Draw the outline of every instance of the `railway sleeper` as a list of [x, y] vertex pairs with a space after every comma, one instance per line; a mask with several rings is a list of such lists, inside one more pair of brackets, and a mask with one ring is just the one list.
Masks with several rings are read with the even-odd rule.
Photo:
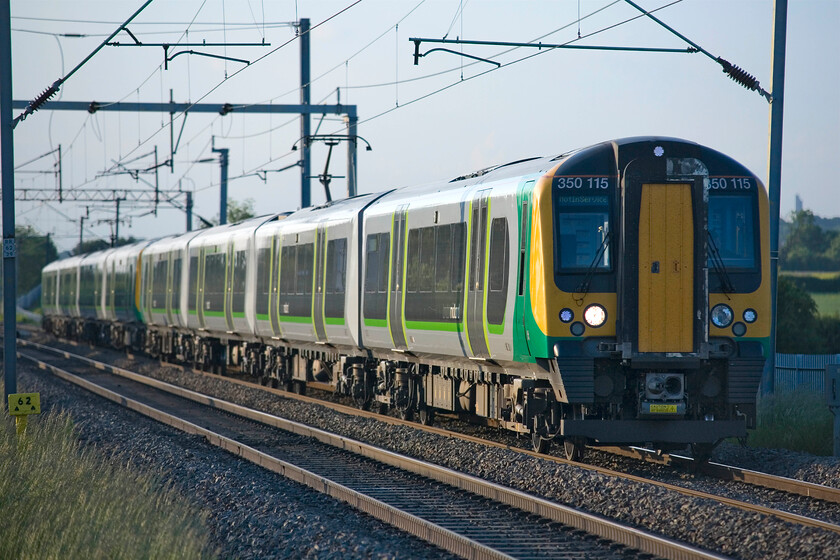
[[[637, 438], [652, 421], [634, 420], [637, 403], [626, 400], [636, 384], [640, 393], [643, 376], [617, 373], [613, 393], [602, 395], [596, 391], [590, 402], [562, 402], [549, 380], [510, 376], [505, 373], [425, 363], [415, 360], [398, 360], [379, 358], [372, 352], [356, 355], [347, 355], [332, 347], [318, 348], [210, 337], [172, 329], [144, 329], [142, 325], [52, 318], [44, 322], [44, 329], [58, 336], [93, 342], [107, 342], [116, 349], [139, 349], [151, 356], [194, 365], [196, 369], [224, 374], [229, 366], [266, 384], [304, 394], [308, 383], [351, 397], [359, 408], [369, 409], [375, 405], [383, 412], [392, 409], [403, 419], [417, 419], [426, 424], [431, 423], [437, 413], [453, 413], [466, 420], [507, 429], [531, 437], [534, 450], [545, 451], [553, 443], [562, 444], [568, 458], [579, 459], [586, 442], [609, 442], [599, 437], [597, 429], [615, 437], [617, 429], [640, 431], [631, 435]], [[698, 421], [680, 423], [680, 429], [697, 429], [698, 454], [706, 457], [717, 442], [702, 438], [703, 421], [720, 418], [733, 423], [744, 416], [754, 417], [754, 405], [721, 402], [717, 393], [709, 392], [718, 385], [708, 382], [720, 367], [712, 364], [710, 371], [686, 375], [686, 393], [709, 393], [686, 408], [686, 415]], [[714, 410], [702, 404], [715, 402]]]

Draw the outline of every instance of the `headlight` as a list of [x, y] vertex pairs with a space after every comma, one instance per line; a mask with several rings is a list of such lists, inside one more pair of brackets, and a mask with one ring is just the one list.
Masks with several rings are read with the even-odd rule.
[[755, 310], [750, 308], [745, 310], [743, 314], [743, 318], [746, 323], [751, 323], [755, 322], [757, 318], [757, 314]]
[[725, 304], [718, 304], [711, 309], [711, 320], [714, 325], [719, 328], [724, 328], [731, 324], [733, 317], [733, 312], [731, 308]]
[[593, 304], [584, 309], [584, 320], [589, 326], [597, 328], [604, 324], [607, 316], [605, 308], [598, 304]]
[[570, 323], [574, 318], [574, 313], [570, 308], [565, 308], [560, 311], [559, 316], [560, 320], [564, 323]]

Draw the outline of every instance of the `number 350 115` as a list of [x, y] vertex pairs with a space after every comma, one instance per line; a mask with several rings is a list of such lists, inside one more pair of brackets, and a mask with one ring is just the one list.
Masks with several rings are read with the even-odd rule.
[[562, 189], [609, 189], [609, 177], [557, 177], [557, 188]]

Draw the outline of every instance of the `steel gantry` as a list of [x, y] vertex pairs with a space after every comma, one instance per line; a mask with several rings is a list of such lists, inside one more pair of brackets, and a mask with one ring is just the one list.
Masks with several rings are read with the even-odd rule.
[[[348, 196], [356, 196], [357, 160], [357, 143], [356, 136], [358, 117], [355, 105], [332, 104], [311, 105], [307, 104], [269, 104], [241, 105], [210, 103], [178, 103], [171, 101], [167, 103], [119, 102], [48, 101], [40, 110], [75, 111], [88, 111], [92, 113], [99, 111], [147, 112], [169, 113], [173, 118], [175, 114], [204, 113], [215, 113], [225, 115], [230, 113], [253, 114], [299, 114], [308, 118], [313, 114], [325, 115], [329, 114], [346, 116], [349, 141], [347, 143], [347, 188]], [[304, 138], [304, 146], [301, 152], [301, 207], [311, 206], [311, 169], [310, 138]], [[24, 109], [30, 102], [22, 100], [13, 100], [13, 109]], [[170, 156], [176, 150], [176, 144], [172, 143]]]

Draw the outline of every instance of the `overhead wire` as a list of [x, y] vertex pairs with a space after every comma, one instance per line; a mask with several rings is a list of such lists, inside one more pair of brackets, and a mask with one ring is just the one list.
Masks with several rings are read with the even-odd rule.
[[[457, 85], [530, 59], [550, 52], [555, 49], [545, 49], [537, 52], [483, 71], [479, 73], [451, 83], [406, 102], [398, 107], [392, 107], [358, 122], [357, 126], [366, 123], [388, 114], [396, 110], [413, 104], [443, 92]], [[646, 16], [646, 14], [641, 14], [602, 28], [595, 31], [573, 39], [563, 44], [571, 44], [626, 24]], [[577, 20], [530, 41], [535, 42], [574, 25], [578, 23]], [[617, 0], [579, 19], [586, 19], [622, 1]], [[646, 13], [654, 13], [667, 8], [681, 2], [683, 0], [675, 0]], [[494, 56], [498, 57], [522, 47], [511, 47]], [[337, 131], [346, 130], [346, 126]], [[456, 67], [448, 71], [458, 70]], [[478, 63], [470, 63], [469, 66]]]
[[[63, 23], [79, 23], [99, 25], [118, 25], [124, 23], [120, 21], [86, 20], [81, 19], [65, 18], [54, 18], [27, 16], [16, 16], [12, 15], [11, 20], [20, 19], [20, 20], [41, 21]], [[185, 22], [161, 21], [140, 21], [131, 23], [133, 26], [144, 25], [153, 25], [158, 26], [163, 25], [182, 26], [188, 24]], [[202, 25], [224, 25], [220, 22], [193, 22], [189, 24]], [[228, 25], [233, 25], [249, 27], [253, 24], [249, 22], [229, 22]], [[265, 25], [286, 25], [292, 22], [284, 22], [277, 21], [273, 22], [264, 22]]]
[[[579, 19], [553, 30], [533, 39], [529, 42], [534, 43], [538, 42], [545, 38], [571, 27], [583, 20], [587, 19], [613, 6], [622, 2], [622, 0], [614, 0], [614, 1], [600, 8], [593, 11]], [[481, 64], [480, 62], [470, 62], [462, 66], [457, 66], [444, 70], [412, 78], [401, 79], [401, 84], [425, 80], [460, 70], [462, 69]], [[394, 82], [381, 82], [381, 83], [358, 85], [351, 85], [346, 89], [365, 89], [394, 86]], [[513, 51], [520, 49], [522, 47], [510, 47], [490, 56], [496, 58], [507, 54]], [[632, 19], [637, 19], [642, 16], [638, 16]], [[683, 0], [676, 0], [675, 3]]]
[[[161, 99], [163, 95], [163, 87], [162, 64], [159, 64], [137, 87], [116, 101], [108, 103], [101, 104], [100, 107], [107, 107], [114, 104], [122, 102], [135, 92], [139, 95], [139, 91], [156, 73], [160, 73], [161, 83]], [[190, 26], [194, 23], [207, 1], [203, 1], [193, 16], [191, 21], [181, 33], [175, 44], [179, 44], [183, 38], [187, 35]], [[100, 135], [98, 117], [97, 112], [91, 115], [89, 114], [82, 126], [83, 129], [92, 115], [94, 118], [92, 129], [98, 140], [102, 143], [102, 138]], [[70, 189], [79, 188], [97, 180], [97, 177], [87, 180], [87, 169], [85, 172], [85, 181], [78, 185], [71, 186]], [[70, 146], [70, 149], [80, 133], [77, 132], [76, 136]], [[138, 138], [138, 148], [141, 144], [140, 139]], [[120, 154], [120, 162], [123, 159], [122, 154]], [[107, 154], [103, 154], [103, 158], [107, 158]], [[134, 150], [125, 155], [130, 155]]]
[[[366, 50], [381, 39], [389, 34], [393, 27], [401, 23], [428, 0], [420, 0], [417, 4], [396, 22], [388, 27], [375, 38], [341, 62], [332, 67], [309, 81], [307, 85], [311, 85], [323, 78], [342, 66], [346, 66], [348, 62]], [[239, 107], [245, 107], [253, 105], [275, 102], [283, 97], [299, 92], [300, 86], [297, 86], [283, 93], [268, 99], [251, 104], [244, 104]]]
[[[400, 107], [404, 107], [412, 104], [442, 92], [462, 82], [457, 81], [404, 103], [398, 107], [392, 107], [387, 110], [372, 116], [360, 122], [360, 124], [379, 118], [395, 110]], [[390, 27], [384, 33], [370, 42], [364, 47], [346, 59], [335, 67], [320, 75], [311, 81], [311, 83], [325, 76], [342, 65], [347, 66], [348, 61], [367, 49], [390, 31]], [[242, 138], [253, 137], [268, 133], [293, 123], [297, 119], [293, 119], [283, 123], [276, 127], [271, 127], [269, 130], [247, 135], [243, 134]], [[416, 78], [411, 78], [403, 80], [399, 80], [400, 83], [412, 82], [437, 76], [453, 71], [458, 70], [458, 68], [454, 68], [447, 71], [438, 72], [427, 76]], [[610, 26], [589, 34], [581, 38], [589, 37], [596, 34], [629, 22], [640, 17], [644, 17], [641, 15]], [[290, 152], [271, 159], [265, 163], [255, 167], [251, 171], [257, 170], [288, 156], [293, 152]], [[243, 68], [223, 80], [203, 95], [196, 103], [214, 91], [223, 83], [237, 75]], [[505, 63], [505, 67], [513, 65], [548, 51], [544, 51], [527, 56]], [[581, 18], [570, 25], [578, 24], [582, 20], [595, 14], [613, 5], [618, 2], [613, 2]], [[350, 86], [346, 85], [344, 89], [360, 89], [368, 87], [380, 87], [383, 85], [393, 85], [392, 82], [387, 84], [374, 84], [358, 86]], [[336, 16], [357, 4], [358, 0], [319, 24], [320, 26]], [[163, 130], [166, 126], [162, 126], [159, 130], [156, 131], [150, 136], [138, 144], [138, 147], [147, 142]], [[261, 57], [255, 63], [272, 54], [284, 46], [292, 42], [294, 38]], [[465, 78], [464, 81], [468, 81], [475, 78], [482, 76], [497, 69], [490, 69], [490, 70]], [[562, 30], [569, 26], [564, 26], [533, 40], [535, 41]], [[407, 17], [423, 4], [426, 0], [421, 0], [403, 19]], [[194, 161], [181, 177], [188, 178], [187, 175], [194, 165]], [[658, 8], [650, 12], [653, 12], [660, 10], [680, 1], [679, 0]], [[502, 56], [515, 49], [507, 49], [494, 56]], [[145, 84], [154, 75], [154, 71], [141, 85]], [[77, 133], [74, 142], [84, 128], [84, 124]], [[273, 100], [288, 94], [284, 94], [271, 99]], [[201, 151], [202, 155], [206, 150], [206, 145]], [[298, 90], [298, 87], [289, 92], [289, 94]], [[194, 135], [193, 139], [198, 137], [201, 133]], [[205, 187], [197, 190], [203, 190], [211, 187]], [[93, 179], [84, 183], [86, 184], [94, 180]], [[235, 137], [226, 136], [230, 139]], [[177, 116], [182, 118], [182, 114]], [[460, 9], [458, 13], [463, 12]], [[204, 131], [208, 127], [204, 127]], [[345, 126], [341, 130], [345, 129]]]
[[[238, 75], [245, 70], [252, 67], [281, 49], [295, 41], [298, 37], [297, 36], [292, 38], [259, 57], [249, 65], [241, 68], [223, 79], [207, 91], [200, 97], [196, 101], [192, 102], [172, 120], [173, 123], [187, 113], [192, 106], [200, 102], [220, 87], [224, 83]], [[314, 30], [346, 12], [364, 0], [355, 0], [351, 3], [310, 28], [310, 33]], [[128, 156], [141, 146], [149, 141], [169, 126], [169, 124], [163, 124], [158, 130], [153, 133], [132, 150], [125, 155]]]
[[[15, 27], [10, 29], [16, 32], [56, 36], [67, 38], [84, 38], [107, 37], [108, 33], [55, 32], [40, 30]], [[138, 38], [171, 35], [182, 33], [182, 29], [151, 31], [133, 32]], [[227, 28], [228, 31], [245, 31], [253, 28], [255, 24], [234, 24], [228, 23]], [[282, 22], [284, 23], [266, 24], [263, 29], [263, 36], [265, 29], [276, 29], [293, 26], [293, 22]], [[200, 29], [200, 33], [213, 33], [220, 32], [224, 29], [220, 28]], [[196, 21], [195, 26], [201, 23]], [[131, 25], [136, 26], [137, 22]]]
[[459, 17], [463, 15], [463, 11], [470, 0], [463, 1], [465, 0], [459, 0], [459, 5], [445, 34], [444, 34], [443, 38], [446, 39], [454, 26]]
[[[426, 94], [401, 105], [397, 105], [361, 121], [357, 124], [368, 122], [394, 111], [442, 92], [462, 82], [458, 81]], [[593, 11], [583, 17], [533, 39], [532, 42], [536, 42], [556, 33], [578, 24], [580, 20], [585, 20], [603, 11], [612, 6], [621, 2], [621, 0], [616, 0], [611, 3]], [[273, 163], [293, 153], [289, 152], [253, 168], [238, 177], [229, 177], [229, 181], [251, 175], [255, 171]], [[637, 16], [616, 24], [606, 27], [569, 42], [572, 42], [589, 37], [644, 16]], [[549, 51], [541, 51], [504, 64], [508, 66], [530, 59], [539, 54], [544, 54]], [[350, 57], [351, 58], [389, 33], [391, 28], [388, 29], [362, 49]], [[495, 68], [467, 78], [461, 78], [464, 82], [484, 75], [498, 69]], [[502, 51], [494, 56], [500, 56], [520, 48], [514, 47]], [[426, 0], [423, 0], [399, 21], [401, 21], [419, 7]], [[683, 0], [676, 0], [671, 3], [658, 8], [654, 12], [663, 9]], [[275, 128], [279, 128], [294, 122], [298, 119], [292, 119]], [[197, 190], [203, 190], [217, 186], [217, 182]], [[459, 67], [455, 67], [447, 71], [435, 74], [438, 75], [448, 72], [457, 71]], [[348, 128], [344, 126], [337, 129], [332, 133], [338, 133]], [[318, 77], [320, 78], [341, 65], [337, 66]], [[417, 78], [405, 80], [405, 82], [416, 81]], [[264, 134], [271, 131], [265, 131], [254, 135]], [[394, 85], [393, 81], [387, 85]], [[311, 79], [310, 83], [316, 81]]]

